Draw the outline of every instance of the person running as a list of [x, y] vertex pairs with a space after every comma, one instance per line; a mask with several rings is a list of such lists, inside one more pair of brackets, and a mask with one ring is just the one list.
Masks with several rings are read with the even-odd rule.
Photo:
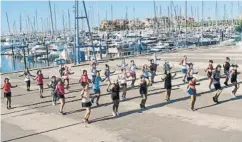
[[83, 123], [89, 124], [89, 120], [91, 112], [91, 108], [92, 104], [90, 100], [89, 85], [89, 84], [88, 82], [85, 86], [85, 87], [81, 92], [81, 97], [82, 107], [85, 108], [86, 108], [86, 112], [83, 120]]
[[176, 73], [174, 73], [173, 77], [172, 75], [169, 70], [165, 72], [165, 74], [164, 78], [161, 79], [164, 80], [164, 88], [165, 88], [167, 93], [166, 98], [165, 100], [168, 101], [170, 100], [172, 85], [172, 77], [173, 79], [176, 75]]
[[56, 101], [58, 100], [58, 96], [56, 91], [56, 87], [58, 82], [57, 81], [56, 76], [52, 76], [51, 79], [50, 83], [48, 84], [47, 84], [49, 88], [51, 88], [52, 101], [52, 105], [56, 105]]
[[59, 112], [63, 115], [65, 115], [65, 112], [64, 114], [63, 110], [65, 103], [65, 92], [64, 83], [61, 79], [58, 79], [57, 83], [58, 82], [56, 86], [56, 92], [57, 94], [61, 105], [60, 106]]
[[150, 60], [150, 64], [149, 68], [151, 75], [151, 83], [154, 83], [154, 79], [156, 74], [156, 64], [154, 64], [153, 60]]
[[142, 98], [140, 105], [141, 110], [143, 108], [144, 110], [145, 106], [147, 100], [148, 86], [148, 82], [147, 78], [143, 75], [141, 75], [140, 90], [139, 91]]
[[195, 72], [193, 68], [193, 63], [188, 63], [187, 76], [186, 74], [187, 78], [187, 82], [189, 82], [190, 79], [192, 79], [194, 74], [198, 74], [198, 72]]
[[241, 73], [237, 71], [238, 65], [234, 64], [236, 65], [232, 65], [233, 69], [231, 71], [231, 82], [235, 87], [232, 92], [231, 95], [235, 98], [236, 97], [236, 93], [240, 86], [238, 82], [237, 83], [237, 78], [238, 74], [239, 74]]
[[131, 86], [133, 87], [135, 83], [136, 79], [136, 70], [137, 68], [135, 62], [134, 64], [134, 60], [131, 60], [130, 73], [131, 78], [132, 76], [132, 81]]
[[94, 98], [96, 98], [96, 105], [98, 106], [99, 105], [99, 101], [101, 93], [100, 86], [100, 82], [101, 82], [105, 81], [100, 77], [100, 73], [98, 70], [97, 73], [96, 78], [95, 78], [92, 86], [94, 94], [93, 99], [92, 97], [92, 102], [94, 102]]
[[184, 57], [180, 63], [180, 65], [182, 65], [181, 73], [182, 72], [184, 74], [183, 81], [185, 84], [185, 81], [187, 73], [187, 56], [184, 56]]
[[43, 80], [45, 79], [49, 79], [49, 77], [45, 78], [42, 73], [41, 70], [38, 70], [37, 72], [37, 76], [33, 79], [37, 81], [37, 85], [39, 86], [40, 98], [43, 98], [43, 82], [44, 84]]
[[87, 71], [88, 70], [83, 70], [82, 76], [81, 77], [79, 81], [79, 84], [80, 82], [83, 90], [88, 82], [89, 83], [92, 81], [88, 78]]
[[213, 79], [214, 89], [215, 87], [216, 93], [214, 97], [213, 96], [213, 101], [217, 103], [219, 103], [218, 99], [220, 95], [222, 92], [222, 88], [220, 83], [221, 73], [220, 74], [221, 70], [221, 65], [217, 65], [215, 70], [212, 75]]
[[60, 75], [60, 77], [64, 76], [64, 73], [65, 69], [64, 64], [61, 64], [60, 67], [59, 71]]
[[30, 77], [36, 77], [34, 76], [30, 73], [28, 68], [26, 68], [23, 74], [18, 77], [20, 77], [25, 76], [24, 80], [26, 83], [27, 91], [30, 91], [30, 86], [31, 84]]
[[122, 94], [122, 99], [123, 101], [126, 100], [127, 86], [127, 80], [129, 77], [126, 71], [126, 69], [121, 69], [121, 75], [118, 76], [118, 78], [120, 82], [120, 84], [122, 88], [123, 93]]
[[3, 86], [0, 88], [3, 89], [4, 94], [4, 98], [6, 98], [7, 108], [7, 109], [11, 109], [11, 97], [12, 93], [11, 92], [11, 88], [16, 88], [17, 86], [18, 85], [13, 86], [10, 84], [12, 83], [10, 83], [8, 78], [5, 78], [4, 81]]
[[70, 72], [69, 68], [66, 66], [65, 65], [64, 76], [63, 74], [64, 84], [67, 80], [67, 83], [66, 88], [69, 89], [69, 75], [75, 74], [73, 73], [75, 72]]
[[158, 62], [156, 61], [160, 60], [160, 57], [159, 59], [155, 53], [154, 53], [152, 58], [153, 62], [153, 63], [157, 65], [156, 68], [158, 66]]
[[143, 66], [142, 75], [144, 75], [144, 77], [148, 79], [150, 83], [151, 87], [152, 85], [152, 83], [150, 78], [152, 75], [150, 72], [150, 70], [146, 64]]
[[127, 65], [124, 57], [122, 60], [122, 61], [121, 65], [119, 65], [117, 66], [122, 68], [120, 69], [127, 69], [125, 68], [129, 65], [128, 64]]
[[224, 64], [223, 63], [224, 73], [226, 76], [226, 78], [224, 83], [227, 87], [228, 85], [228, 81], [230, 77], [229, 74], [230, 76], [230, 58], [228, 57], [226, 57], [226, 60]]
[[187, 93], [188, 91], [188, 93], [191, 97], [190, 101], [191, 99], [191, 110], [194, 111], [195, 111], [194, 107], [196, 100], [196, 94], [197, 96], [196, 91], [196, 87], [195, 86], [200, 84], [196, 82], [196, 78], [194, 77], [193, 77], [189, 80], [188, 84], [188, 88], [187, 86], [188, 89]]
[[107, 64], [105, 64], [105, 69], [106, 67], [105, 71], [104, 75], [105, 73], [105, 79], [107, 83], [108, 81], [108, 85], [106, 91], [107, 89], [107, 93], [111, 84], [110, 75], [114, 73], [116, 71], [111, 72], [110, 69], [109, 65]]
[[207, 72], [207, 75], [210, 80], [209, 87], [210, 91], [211, 90], [211, 86], [213, 82], [212, 74], [214, 69], [213, 66], [213, 60], [209, 60], [209, 64], [207, 68], [206, 70], [205, 68], [205, 72]]
[[165, 60], [165, 62], [163, 66], [164, 75], [165, 74], [167, 73], [165, 72], [171, 72], [172, 67], [170, 65], [168, 60]]
[[101, 70], [97, 70], [97, 64], [98, 63], [94, 62], [92, 64], [91, 74], [92, 72], [92, 81], [93, 83], [96, 77], [97, 71], [101, 72], [99, 71]]
[[118, 110], [120, 99], [119, 93], [120, 91], [120, 87], [117, 79], [116, 81], [114, 80], [111, 85], [111, 98], [113, 102], [113, 110], [112, 115], [115, 116], [119, 116]]

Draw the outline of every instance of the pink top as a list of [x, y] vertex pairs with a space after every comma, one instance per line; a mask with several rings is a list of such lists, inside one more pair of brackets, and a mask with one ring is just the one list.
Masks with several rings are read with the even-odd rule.
[[37, 84], [40, 84], [38, 85], [43, 84], [43, 80], [44, 78], [42, 74], [41, 75], [37, 75], [36, 80], [37, 80]]
[[81, 82], [88, 82], [89, 79], [87, 75], [82, 75], [81, 80]]
[[65, 93], [64, 86], [61, 84], [57, 84], [56, 89], [57, 94], [62, 95], [66, 94]]

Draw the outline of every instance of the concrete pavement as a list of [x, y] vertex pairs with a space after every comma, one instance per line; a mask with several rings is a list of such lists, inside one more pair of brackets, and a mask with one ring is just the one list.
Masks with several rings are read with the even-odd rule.
[[[202, 70], [207, 67], [209, 58], [214, 60], [214, 66], [223, 63], [226, 56], [230, 56], [231, 62], [238, 63], [240, 72], [242, 68], [242, 48], [226, 47], [214, 47], [210, 49], [199, 49], [191, 51], [186, 50], [175, 53], [157, 55], [162, 59], [158, 64], [162, 65], [167, 58], [173, 65], [175, 70], [179, 70], [180, 66], [178, 65], [179, 61], [183, 55], [188, 55], [188, 61], [194, 62], [194, 68], [200, 71], [197, 77], [200, 81], [201, 85], [197, 87], [198, 96], [195, 107], [198, 111], [190, 112], [190, 98], [186, 92], [186, 87], [182, 82], [182, 74], [178, 72], [173, 82], [173, 88], [170, 102], [165, 101], [165, 94], [164, 85], [159, 76], [155, 78], [156, 83], [149, 87], [147, 106], [146, 110], [140, 110], [139, 105], [141, 99], [137, 87], [127, 92], [127, 101], [121, 102], [119, 107], [120, 117], [116, 118], [112, 117], [112, 103], [109, 92], [107, 94], [105, 84], [101, 87], [102, 95], [100, 101], [100, 106], [93, 105], [91, 116], [91, 124], [87, 125], [82, 124], [81, 121], [86, 111], [81, 108], [80, 93], [80, 86], [78, 82], [82, 72], [81, 70], [86, 69], [90, 72], [90, 66], [74, 67], [70, 69], [76, 73], [70, 76], [71, 87], [67, 93], [66, 105], [64, 110], [67, 114], [63, 116], [58, 113], [59, 105], [53, 107], [51, 103], [50, 89], [45, 89], [44, 94], [45, 98], [41, 99], [39, 97], [37, 85], [32, 81], [31, 92], [26, 92], [25, 83], [22, 78], [17, 77], [20, 73], [2, 75], [2, 78], [9, 77], [12, 84], [16, 84], [20, 87], [12, 89], [13, 96], [12, 99], [12, 105], [13, 109], [7, 111], [5, 101], [2, 94], [1, 113], [2, 130], [1, 135], [3, 141], [26, 142], [24, 141], [67, 142], [139, 142], [237, 142], [242, 141], [242, 107], [242, 92], [241, 87], [238, 91], [238, 97], [232, 100], [230, 94], [233, 88], [231, 85], [223, 89], [223, 91], [219, 99], [222, 103], [214, 105], [212, 98], [214, 91], [209, 91], [208, 86], [209, 80], [206, 79], [206, 73]], [[122, 60], [116, 60], [102, 63], [97, 67], [104, 70], [104, 64], [109, 63], [111, 70], [117, 70], [111, 79], [115, 79], [120, 71], [117, 66]], [[141, 56], [133, 58], [139, 67], [148, 62], [149, 56]], [[58, 68], [43, 69], [44, 76], [59, 75]], [[162, 74], [160, 65], [158, 74]], [[242, 77], [240, 74], [238, 81], [240, 82]], [[46, 84], [50, 80], [44, 80]], [[132, 59], [128, 58], [127, 63]], [[35, 74], [34, 70], [31, 74]], [[136, 81], [137, 86], [139, 81]]]

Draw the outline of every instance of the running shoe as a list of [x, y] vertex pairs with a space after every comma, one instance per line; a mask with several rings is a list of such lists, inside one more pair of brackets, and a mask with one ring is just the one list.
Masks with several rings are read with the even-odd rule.
[[231, 93], [232, 98], [236, 98], [236, 95], [233, 93]]
[[115, 118], [116, 114], [115, 111], [114, 113], [113, 111], [112, 114]]
[[213, 97], [213, 100], [216, 104], [216, 99], [217, 98]]
[[120, 113], [116, 112], [116, 116], [119, 116], [119, 114]]

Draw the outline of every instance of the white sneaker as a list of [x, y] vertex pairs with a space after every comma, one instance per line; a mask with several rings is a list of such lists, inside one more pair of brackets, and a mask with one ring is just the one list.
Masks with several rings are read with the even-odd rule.
[[117, 111], [116, 116], [119, 116], [119, 113]]
[[52, 104], [54, 107], [56, 105], [53, 101]]
[[231, 93], [232, 98], [236, 98], [236, 95], [233, 93]]
[[113, 111], [112, 114], [115, 118], [116, 114], [115, 111], [114, 113]]

